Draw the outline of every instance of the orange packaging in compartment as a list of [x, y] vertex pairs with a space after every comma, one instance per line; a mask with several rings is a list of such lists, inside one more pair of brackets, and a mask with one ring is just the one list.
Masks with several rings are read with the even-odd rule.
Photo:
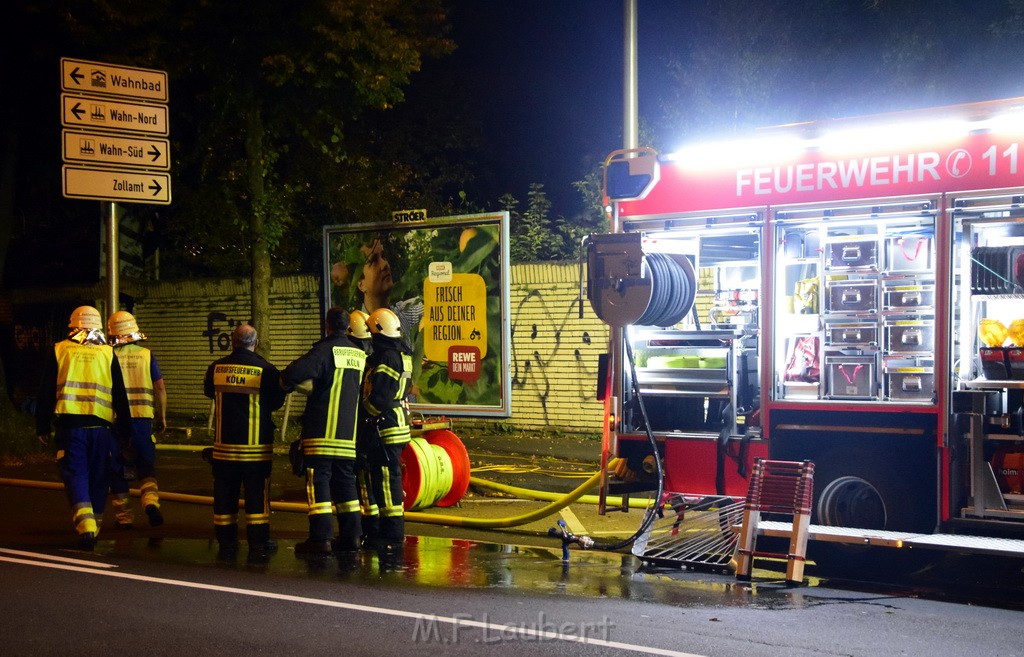
[[1001, 492], [1005, 494], [1021, 494], [1024, 489], [1024, 457], [1024, 451], [1004, 447], [997, 450], [992, 458], [992, 467]]

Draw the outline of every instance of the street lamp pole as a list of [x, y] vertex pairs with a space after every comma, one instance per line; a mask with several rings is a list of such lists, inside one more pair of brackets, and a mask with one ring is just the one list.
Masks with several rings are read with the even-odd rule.
[[623, 118], [623, 149], [634, 149], [638, 147], [638, 104], [637, 61], [637, 0], [624, 0], [624, 50], [623, 105], [624, 109]]

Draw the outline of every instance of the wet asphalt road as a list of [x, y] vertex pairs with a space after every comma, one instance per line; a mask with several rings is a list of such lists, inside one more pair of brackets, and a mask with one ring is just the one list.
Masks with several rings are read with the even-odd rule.
[[[859, 582], [817, 579], [811, 566], [808, 587], [786, 588], [776, 570], [756, 570], [753, 584], [739, 584], [729, 574], [648, 568], [626, 553], [572, 550], [564, 563], [559, 546], [545, 534], [558, 515], [500, 531], [411, 522], [400, 557], [364, 552], [353, 558], [299, 559], [293, 545], [305, 537], [304, 514], [275, 511], [271, 531], [280, 541], [280, 552], [266, 561], [248, 561], [244, 549], [235, 563], [217, 561], [208, 505], [166, 501], [166, 525], [149, 529], [140, 513], [133, 531], [104, 530], [94, 554], [75, 551], [62, 491], [0, 485], [0, 615], [6, 655], [96, 654], [143, 649], [154, 655], [199, 651], [203, 654], [329, 654], [343, 644], [351, 654], [394, 654], [423, 646], [449, 654], [620, 653], [731, 655], [1024, 654], [1024, 642], [1019, 641], [1021, 572], [1019, 562], [964, 561], [943, 554], [912, 564], [873, 556]], [[192, 453], [161, 453], [162, 489], [197, 496], [209, 495], [209, 476]], [[472, 491], [458, 508], [426, 512], [485, 517], [512, 517], [542, 505]], [[640, 512], [598, 515], [592, 505], [572, 505], [572, 519], [593, 534], [611, 539], [631, 533], [641, 520]], [[273, 500], [302, 501], [301, 481], [283, 470], [275, 470]], [[0, 478], [58, 481], [49, 466], [4, 467]], [[55, 619], [87, 619], [80, 632], [53, 632]], [[570, 479], [551, 487], [569, 488], [579, 481]], [[515, 486], [532, 484], [520, 471]]]

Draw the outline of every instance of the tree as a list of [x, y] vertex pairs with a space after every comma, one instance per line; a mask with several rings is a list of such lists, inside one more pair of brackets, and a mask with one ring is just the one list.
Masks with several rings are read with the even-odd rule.
[[588, 234], [607, 231], [607, 224], [601, 206], [600, 174], [595, 170], [582, 181], [577, 181], [574, 185], [584, 198], [586, 210], [570, 220], [560, 216], [550, 218], [551, 204], [540, 183], [531, 183], [525, 210], [520, 211], [518, 200], [510, 194], [503, 195], [500, 200], [501, 209], [508, 211], [510, 216], [510, 259], [514, 262], [557, 260], [572, 260], [578, 258], [581, 239]]
[[165, 18], [180, 26], [180, 32], [164, 41], [160, 51], [180, 89], [191, 101], [178, 117], [185, 128], [176, 127], [176, 144], [183, 172], [176, 205], [169, 214], [170, 235], [181, 249], [202, 262], [209, 255], [211, 263], [246, 254], [252, 283], [252, 322], [268, 336], [270, 285], [274, 255], [306, 199], [329, 187], [339, 187], [353, 168], [350, 128], [369, 110], [386, 110], [401, 102], [411, 75], [420, 69], [423, 55], [444, 55], [454, 47], [445, 37], [445, 15], [439, 0], [313, 0], [295, 5], [271, 0], [255, 0], [246, 4], [244, 14], [232, 3], [180, 2], [168, 6]]
[[[294, 267], [298, 254], [319, 251], [292, 239], [297, 226], [320, 237], [320, 228], [311, 222], [338, 223], [338, 209], [365, 207], [369, 198], [392, 210], [409, 184], [408, 165], [381, 161], [363, 129], [404, 101], [404, 91], [427, 58], [443, 56], [453, 49], [441, 0], [310, 0], [301, 3], [255, 0], [243, 4], [197, 0], [63, 0], [30, 2], [4, 8], [14, 17], [4, 25], [19, 32], [48, 35], [46, 39], [33, 39], [16, 72], [39, 84], [13, 86], [5, 97], [19, 97], [17, 120], [7, 134], [46, 134], [45, 145], [31, 151], [5, 148], [4, 156], [17, 157], [17, 170], [31, 185], [4, 183], [4, 189], [24, 192], [14, 205], [30, 212], [21, 235], [24, 251], [56, 265], [43, 272], [65, 282], [86, 272], [94, 282], [98, 267], [82, 267], [83, 244], [96, 244], [98, 211], [84, 201], [52, 202], [60, 168], [52, 164], [59, 147], [59, 127], [50, 112], [25, 110], [59, 105], [55, 73], [60, 55], [168, 71], [174, 203], [167, 207], [133, 205], [130, 211], [159, 232], [164, 274], [190, 276], [249, 274], [252, 280], [252, 320], [269, 339], [267, 299], [272, 272], [283, 266]], [[53, 247], [54, 233], [74, 244], [66, 258]], [[338, 190], [367, 190], [357, 199]], [[9, 214], [0, 230], [18, 227]], [[343, 220], [351, 220], [359, 212], [341, 213]]]

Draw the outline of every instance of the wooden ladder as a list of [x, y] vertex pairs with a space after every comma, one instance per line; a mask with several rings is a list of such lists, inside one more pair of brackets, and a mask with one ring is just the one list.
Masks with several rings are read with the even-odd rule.
[[[779, 461], [756, 459], [751, 474], [748, 492], [742, 515], [735, 555], [737, 580], [750, 581], [754, 557], [786, 558], [787, 562], [786, 585], [794, 586], [802, 584], [812, 504], [814, 463], [807, 461]], [[788, 554], [759, 552], [755, 548], [761, 512], [793, 516]]]

